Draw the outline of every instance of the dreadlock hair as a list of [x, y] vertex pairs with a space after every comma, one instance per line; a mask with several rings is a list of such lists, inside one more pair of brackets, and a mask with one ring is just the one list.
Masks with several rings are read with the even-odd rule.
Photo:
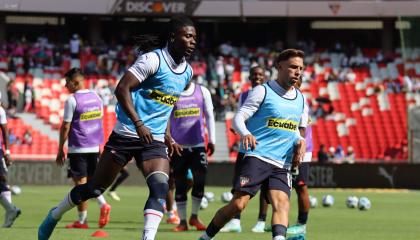
[[149, 52], [161, 48], [165, 47], [170, 38], [171, 33], [176, 33], [180, 29], [186, 26], [193, 26], [194, 28], [194, 24], [191, 19], [187, 17], [182, 15], [178, 15], [171, 18], [171, 19], [168, 23], [166, 30], [164, 33], [158, 35], [150, 34], [144, 34], [134, 37], [135, 42], [136, 50], [139, 54]]

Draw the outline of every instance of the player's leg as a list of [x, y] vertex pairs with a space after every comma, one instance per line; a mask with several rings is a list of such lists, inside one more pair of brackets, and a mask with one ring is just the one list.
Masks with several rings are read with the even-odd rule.
[[[78, 205], [77, 206], [78, 216], [78, 220], [65, 226], [67, 227], [65, 228], [73, 228], [88, 229], [87, 217], [88, 201], [84, 201]], [[72, 178], [75, 185], [76, 186], [84, 184], [86, 184], [87, 180], [87, 176], [81, 177], [76, 177], [72, 171]]]
[[259, 200], [259, 210], [258, 217], [256, 225], [252, 228], [252, 232], [259, 233], [264, 233], [265, 231], [265, 224], [268, 206], [267, 199], [267, 187], [263, 185], [263, 186], [260, 191]]
[[21, 214], [21, 210], [15, 206], [12, 202], [12, 195], [10, 189], [8, 188], [7, 181], [7, 167], [3, 159], [2, 155], [2, 151], [0, 148], [0, 204], [5, 210], [5, 218], [2, 227], [7, 228], [11, 227], [13, 224], [16, 218]]
[[284, 240], [286, 236], [287, 229], [288, 223], [288, 216], [290, 205], [289, 200], [290, 196], [291, 184], [291, 180], [290, 173], [286, 170], [275, 167], [272, 169], [272, 173], [268, 181], [268, 194], [269, 200], [272, 206], [272, 234], [273, 240]]
[[[231, 219], [221, 230], [220, 228], [220, 232], [241, 232], [241, 225], [240, 218], [241, 220], [241, 215], [240, 213], [236, 215], [235, 215], [233, 219]], [[234, 168], [234, 177], [238, 170], [240, 166], [240, 162], [244, 157], [244, 153], [240, 152], [239, 152], [236, 159]], [[233, 179], [233, 183], [235, 179], [235, 176]]]
[[168, 159], [164, 156], [158, 158], [154, 158], [141, 161], [142, 160], [137, 160], [141, 170], [146, 179], [147, 184], [149, 189], [149, 196], [144, 207], [144, 227], [142, 239], [147, 239], [154, 240], [160, 223], [164, 213], [164, 208], [166, 204], [166, 198], [168, 193], [169, 187], [168, 181], [169, 179], [169, 168], [170, 168]]
[[173, 229], [175, 231], [184, 231], [188, 230], [187, 219], [187, 202], [188, 196], [187, 198], [188, 186], [186, 177], [188, 171], [188, 167], [186, 159], [188, 158], [191, 153], [188, 149], [183, 149], [182, 156], [172, 156], [171, 166], [172, 166], [176, 189], [175, 196], [175, 200], [177, 205], [180, 222], [178, 226]]
[[117, 193], [116, 194], [116, 189], [129, 177], [129, 173], [125, 166], [120, 172], [119, 175], [115, 181], [110, 188], [108, 193], [111, 197], [113, 199], [117, 201], [119, 201], [121, 200]]
[[203, 147], [198, 147], [192, 149], [191, 157], [187, 159], [188, 165], [192, 172], [193, 176], [193, 185], [191, 193], [192, 199], [192, 206], [191, 215], [189, 221], [189, 225], [194, 226], [198, 230], [205, 230], [206, 226], [200, 221], [198, 217], [198, 213], [204, 193], [207, 171], [208, 163], [205, 148]]
[[293, 186], [296, 190], [298, 201], [298, 215], [297, 224], [289, 227], [287, 232], [289, 236], [290, 235], [306, 234], [306, 225], [310, 208], [309, 193], [308, 188], [306, 183], [307, 183], [309, 176], [309, 162], [303, 162], [299, 167], [299, 174], [293, 180]]
[[209, 240], [213, 238], [227, 222], [231, 220], [236, 215], [242, 212], [245, 208], [251, 197], [255, 195], [259, 190], [264, 180], [268, 178], [270, 172], [266, 170], [271, 169], [271, 165], [260, 160], [254, 157], [246, 157], [239, 163], [240, 165], [235, 172], [233, 187], [234, 194], [232, 200], [226, 205], [217, 211], [211, 222], [207, 227], [206, 232], [199, 238], [203, 240]]
[[[82, 202], [91, 198], [95, 198], [102, 194], [108, 186], [110, 186], [118, 173], [128, 161], [126, 158], [127, 155], [121, 154], [115, 151], [111, 152], [110, 150], [105, 149], [101, 156], [96, 170], [92, 178], [85, 184], [75, 186], [70, 192], [59, 204], [59, 205], [50, 210], [50, 211], [38, 230], [38, 239], [40, 240], [49, 239], [56, 225], [66, 211], [67, 212]], [[129, 159], [131, 159], [130, 155]]]

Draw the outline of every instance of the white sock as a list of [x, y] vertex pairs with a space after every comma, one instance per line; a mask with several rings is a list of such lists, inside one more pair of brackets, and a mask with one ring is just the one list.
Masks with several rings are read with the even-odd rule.
[[206, 232], [204, 232], [200, 239], [207, 240], [211, 240], [212, 238], [208, 236]]
[[180, 220], [186, 220], [187, 216], [187, 202], [185, 201], [183, 202], [178, 202], [177, 201], [178, 213]]
[[191, 212], [192, 210], [191, 214], [193, 214], [197, 215], [200, 208], [201, 203], [202, 199], [203, 198], [200, 198], [192, 197], [192, 208]]
[[287, 239], [283, 236], [276, 236], [271, 239], [273, 240], [283, 240]]
[[5, 191], [0, 194], [3, 195], [11, 204], [12, 202], [12, 195], [11, 191]]
[[70, 194], [67, 194], [65, 197], [59, 204], [51, 213], [53, 218], [57, 220], [61, 219], [62, 215], [66, 212], [75, 207], [76, 205], [71, 201]]
[[3, 206], [6, 211], [9, 211], [14, 210], [15, 206], [11, 203], [6, 195], [7, 195], [7, 192], [1, 192], [0, 199], [0, 204]]
[[175, 200], [173, 203], [172, 209], [174, 210], [177, 210], [177, 205]]
[[159, 211], [151, 209], [145, 209], [144, 212], [144, 226], [143, 235], [141, 239], [144, 240], [154, 240], [160, 223], [163, 215], [163, 213]]
[[101, 207], [106, 204], [107, 204], [107, 203], [103, 195], [101, 195], [97, 197], [97, 201], [100, 206]]
[[79, 218], [79, 222], [82, 224], [84, 224], [86, 222], [87, 216], [87, 211], [79, 211], [78, 214]]

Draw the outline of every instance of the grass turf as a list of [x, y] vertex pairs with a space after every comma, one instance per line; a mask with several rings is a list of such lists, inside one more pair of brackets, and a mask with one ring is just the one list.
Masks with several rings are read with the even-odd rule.
[[[318, 207], [311, 210], [309, 217], [307, 240], [351, 240], [355, 239], [364, 240], [383, 240], [393, 239], [416, 240], [420, 239], [419, 217], [420, 209], [420, 191], [377, 191], [329, 189], [310, 189], [311, 195], [318, 198]], [[71, 186], [50, 186], [46, 187], [32, 186], [22, 186], [22, 194], [13, 198], [14, 203], [24, 212], [16, 221], [13, 227], [9, 229], [0, 229], [0, 239], [20, 240], [37, 239], [37, 228], [51, 207], [55, 206], [69, 190]], [[107, 239], [127, 240], [139, 239], [143, 220], [142, 209], [148, 194], [147, 188], [141, 187], [122, 187], [117, 190], [123, 201], [116, 202], [106, 196], [108, 202], [112, 205], [111, 220], [104, 230], [110, 235]], [[90, 229], [86, 230], [65, 229], [65, 225], [74, 221], [77, 217], [76, 209], [68, 212], [58, 224], [51, 238], [53, 240], [69, 240], [96, 239], [90, 236], [97, 228], [97, 222], [99, 214], [98, 204], [94, 201], [90, 201], [88, 219]], [[271, 233], [256, 234], [251, 232], [251, 229], [256, 222], [258, 211], [258, 196], [250, 201], [250, 203], [242, 216], [242, 233], [220, 233], [214, 238], [218, 240], [253, 239], [271, 239]], [[191, 231], [183, 233], [175, 233], [170, 230], [175, 226], [166, 224], [166, 218], [164, 218], [158, 232], [156, 239], [169, 240], [197, 240], [201, 232]], [[210, 221], [217, 209], [223, 205], [220, 199], [220, 194], [229, 188], [207, 187], [206, 191], [213, 191], [216, 197], [215, 201], [210, 203], [207, 209], [200, 211], [199, 216], [206, 224]], [[366, 196], [372, 201], [372, 208], [368, 211], [360, 211], [356, 209], [348, 209], [345, 204], [345, 200], [349, 195]], [[321, 199], [324, 194], [330, 194], [335, 197], [335, 205], [327, 209], [321, 206]], [[290, 224], [294, 223], [297, 215], [296, 204], [296, 196], [292, 195], [291, 203]], [[267, 220], [272, 216], [269, 212]], [[190, 212], [190, 205], [187, 211]]]

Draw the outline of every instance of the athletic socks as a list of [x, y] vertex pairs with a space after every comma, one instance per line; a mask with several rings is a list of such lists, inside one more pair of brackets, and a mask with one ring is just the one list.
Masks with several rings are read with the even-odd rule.
[[[205, 235], [209, 238], [207, 239], [210, 239], [212, 238], [220, 231], [221, 227], [215, 225], [213, 221], [211, 221], [211, 222], [208, 226], [205, 232]], [[205, 239], [206, 239], [208, 238], [204, 238]]]
[[258, 221], [265, 222], [266, 220], [266, 214], [262, 214], [260, 213], [258, 217]]
[[185, 201], [183, 202], [177, 202], [178, 213], [180, 220], [186, 220], [187, 216], [187, 202]]
[[287, 227], [283, 225], [279, 224], [276, 224], [272, 225], [272, 234], [273, 240], [284, 240], [286, 235], [287, 229]]
[[51, 213], [53, 218], [57, 220], [61, 219], [62, 215], [66, 212], [75, 207], [75, 206], [71, 200], [70, 195], [71, 194], [67, 194], [63, 200], [61, 201], [57, 207], [53, 209]]
[[201, 203], [202, 199], [203, 198], [197, 198], [193, 196], [192, 197], [192, 210], [191, 214], [193, 215], [197, 215], [200, 208]]
[[302, 224], [303, 225], [307, 223], [308, 216], [308, 212], [299, 212], [298, 217], [298, 224]]
[[157, 232], [159, 224], [160, 224], [163, 214], [162, 212], [151, 209], [145, 209], [144, 212], [144, 226], [143, 235], [141, 239], [144, 240], [151, 240], [155, 239], [155, 236]]
[[3, 191], [5, 192], [1, 192], [1, 195], [5, 197], [11, 204], [12, 202], [12, 195], [11, 191]]
[[9, 199], [8, 194], [7, 192], [11, 193], [9, 192], [11, 191], [4, 191], [6, 192], [1, 192], [0, 199], [0, 203], [4, 208], [7, 212], [8, 211], [14, 210], [15, 207], [14, 206], [10, 200], [9, 201], [10, 197]]
[[97, 197], [97, 201], [101, 208], [104, 204], [106, 204], [107, 203], [103, 195], [101, 195]]
[[87, 211], [79, 211], [78, 214], [79, 220], [78, 218], [79, 223], [84, 224], [86, 222], [87, 218]]

